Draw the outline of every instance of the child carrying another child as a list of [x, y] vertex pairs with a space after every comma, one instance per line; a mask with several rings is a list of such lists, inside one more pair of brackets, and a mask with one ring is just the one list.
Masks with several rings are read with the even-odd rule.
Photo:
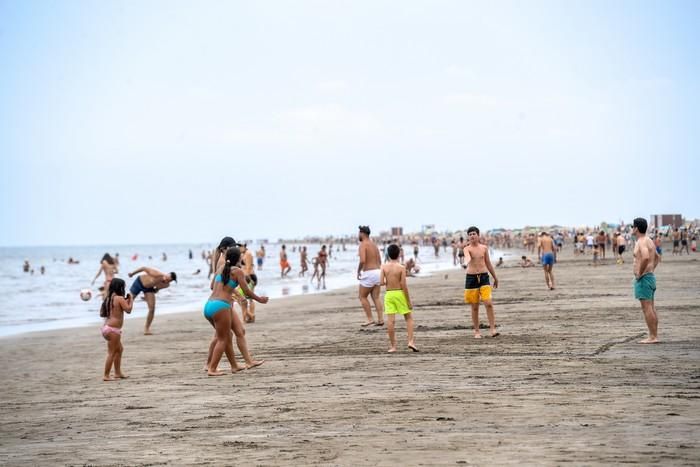
[[406, 283], [406, 268], [398, 262], [400, 251], [400, 247], [395, 244], [391, 244], [387, 249], [389, 261], [381, 266], [380, 275], [380, 286], [386, 286], [386, 291], [384, 299], [384, 312], [387, 316], [388, 322], [388, 328], [387, 328], [390, 344], [389, 353], [396, 352], [395, 319], [397, 313], [402, 314], [406, 322], [408, 342], [408, 347], [414, 352], [419, 352], [415, 345], [413, 332], [414, 326], [412, 315], [412, 305]]
[[[105, 363], [103, 378], [104, 381], [112, 381], [127, 378], [127, 376], [121, 372], [121, 360], [123, 352], [123, 347], [121, 343], [121, 339], [124, 316], [124, 311], [130, 313], [133, 306], [133, 297], [130, 293], [126, 296], [125, 291], [125, 284], [124, 280], [117, 278], [113, 278], [109, 284], [108, 292], [102, 304], [100, 311], [100, 316], [106, 318], [105, 323], [101, 329], [102, 336], [107, 341], [108, 351]], [[112, 366], [114, 366], [114, 379], [110, 375]]]

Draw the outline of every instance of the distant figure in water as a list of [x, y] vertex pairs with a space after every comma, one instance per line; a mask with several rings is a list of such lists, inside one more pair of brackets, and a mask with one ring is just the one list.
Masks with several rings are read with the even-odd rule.
[[281, 245], [280, 260], [281, 276], [282, 278], [286, 277], [291, 270], [292, 269], [288, 261], [288, 259], [285, 245]]
[[28, 272], [29, 272], [31, 268], [30, 264], [28, 260], [25, 260], [23, 266], [23, 272], [27, 273]]
[[300, 265], [301, 271], [300, 269], [299, 275], [300, 277], [304, 277], [305, 272], [308, 271], [308, 264], [307, 247], [303, 245], [300, 249]]
[[197, 275], [201, 273], [201, 269], [197, 269], [193, 274], [193, 275]]
[[256, 252], [257, 269], [262, 271], [263, 267], [263, 264], [265, 256], [265, 249], [263, 245], [261, 245], [260, 249]]
[[502, 267], [504, 264], [503, 258], [501, 257], [499, 257], [499, 259], [496, 265], [496, 267]]
[[45, 273], [45, 268], [43, 265], [40, 267], [40, 271], [41, 275], [44, 275]]
[[109, 253], [105, 253], [102, 258], [100, 263], [100, 267], [95, 277], [92, 281], [93, 286], [97, 278], [102, 274], [104, 274], [105, 280], [103, 285], [100, 289], [103, 299], [107, 296], [109, 289], [109, 285], [117, 271], [116, 265], [114, 259]]
[[190, 249], [189, 248], [188, 256], [191, 261], [193, 258], [193, 251]]
[[80, 262], [80, 261], [73, 259], [75, 258], [69, 257], [67, 263], [72, 265], [79, 264]]
[[165, 252], [163, 252], [162, 255], [162, 261], [167, 261], [167, 256]]

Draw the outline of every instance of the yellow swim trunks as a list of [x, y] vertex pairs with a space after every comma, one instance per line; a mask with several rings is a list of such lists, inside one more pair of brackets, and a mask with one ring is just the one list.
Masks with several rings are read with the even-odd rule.
[[384, 299], [384, 313], [388, 315], [393, 314], [400, 314], [404, 315], [412, 312], [410, 310], [403, 290], [387, 290]]
[[490, 285], [489, 276], [486, 272], [479, 274], [467, 274], [466, 279], [464, 295], [464, 299], [465, 303], [474, 304], [480, 301], [490, 301], [492, 297], [492, 289]]

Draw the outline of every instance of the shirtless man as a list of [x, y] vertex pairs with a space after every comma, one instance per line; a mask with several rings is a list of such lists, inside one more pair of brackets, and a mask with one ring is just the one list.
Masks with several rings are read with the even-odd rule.
[[[370, 230], [369, 226], [359, 226], [359, 262], [357, 272], [357, 278], [360, 282], [359, 289], [359, 298], [365, 313], [367, 321], [362, 326], [368, 326], [374, 324], [381, 327], [384, 323], [383, 318], [383, 305], [379, 299], [380, 291], [380, 276], [381, 256], [378, 248], [370, 237]], [[376, 323], [372, 317], [371, 306], [368, 298], [370, 295], [374, 304], [378, 318]]]
[[606, 239], [606, 234], [603, 230], [599, 231], [599, 232], [596, 237], [596, 242], [598, 246], [599, 250], [600, 257], [601, 259], [605, 259]]
[[681, 247], [678, 254], [681, 255], [684, 249], [689, 256], [690, 252], [689, 254], [688, 239], [688, 232], [687, 228], [683, 228], [680, 238], [681, 240]]
[[492, 338], [501, 334], [496, 331], [495, 316], [492, 301], [491, 287], [489, 281], [489, 272], [494, 280], [493, 288], [498, 288], [498, 281], [489, 257], [488, 247], [480, 243], [478, 227], [473, 226], [468, 228], [468, 245], [463, 249], [465, 258], [466, 278], [464, 297], [465, 302], [471, 305], [472, 318], [474, 333], [474, 338], [478, 339], [482, 338], [480, 331], [479, 314], [479, 302], [483, 302], [486, 308]]
[[546, 285], [550, 290], [554, 290], [554, 285], [553, 266], [556, 260], [556, 247], [552, 238], [547, 232], [542, 232], [538, 241], [538, 256], [540, 256], [544, 271]]
[[618, 255], [617, 264], [622, 264], [624, 263], [623, 254], [625, 252], [626, 246], [626, 241], [624, 236], [621, 232], [617, 236], [617, 244], [616, 246]]
[[[244, 273], [248, 285], [252, 291], [256, 285], [257, 287], [258, 279], [255, 273], [254, 259], [252, 252], [247, 248], [247, 244], [243, 244], [240, 248], [242, 256], [242, 263], [241, 267]], [[255, 320], [255, 302], [252, 298], [243, 296], [239, 303], [241, 307], [244, 322], [249, 323], [253, 323]]]
[[283, 278], [287, 276], [287, 274], [291, 271], [291, 267], [288, 261], [288, 259], [286, 251], [286, 246], [282, 244], [280, 254], [280, 259], [281, 277]]
[[137, 274], [144, 273], [137, 276], [130, 288], [131, 295], [135, 298], [143, 291], [148, 308], [148, 313], [145, 325], [144, 335], [151, 335], [150, 327], [154, 318], [155, 304], [156, 303], [155, 294], [161, 289], [168, 288], [172, 281], [177, 281], [177, 277], [175, 272], [171, 272], [167, 274], [153, 268], [147, 267], [141, 267], [127, 274], [130, 278]]
[[265, 250], [264, 246], [261, 245], [260, 249], [256, 252], [257, 269], [262, 271], [263, 267], [263, 264], [265, 256]]
[[639, 342], [641, 344], [653, 344], [658, 343], [658, 317], [656, 311], [654, 300], [654, 296], [656, 289], [656, 281], [654, 273], [655, 269], [659, 263], [660, 257], [657, 252], [654, 243], [650, 238], [646, 236], [647, 226], [647, 221], [642, 218], [636, 218], [633, 222], [633, 228], [632, 232], [637, 238], [633, 252], [634, 258], [634, 275], [635, 277], [634, 288], [635, 299], [639, 300], [641, 305], [645, 320], [649, 333], [649, 337]]

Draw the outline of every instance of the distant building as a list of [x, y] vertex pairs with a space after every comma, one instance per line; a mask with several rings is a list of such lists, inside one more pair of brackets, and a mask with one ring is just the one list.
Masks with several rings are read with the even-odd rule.
[[657, 228], [668, 225], [672, 226], [674, 228], [679, 228], [684, 224], [683, 220], [683, 216], [680, 214], [652, 214], [650, 217], [650, 224]]
[[403, 228], [401, 227], [392, 227], [391, 230], [391, 235], [394, 237], [398, 237], [403, 236]]

